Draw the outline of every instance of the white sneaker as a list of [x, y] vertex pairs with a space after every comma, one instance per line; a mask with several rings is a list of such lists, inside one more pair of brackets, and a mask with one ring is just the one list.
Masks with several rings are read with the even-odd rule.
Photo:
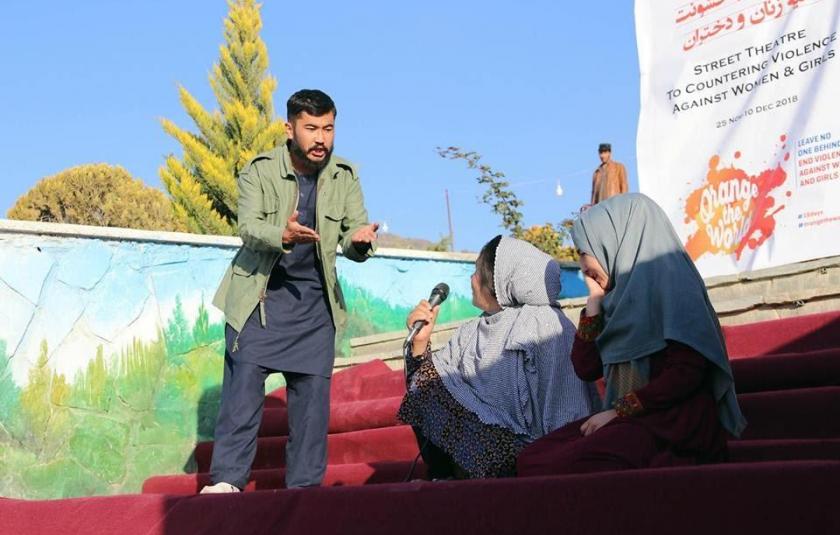
[[224, 482], [220, 482], [213, 485], [204, 486], [200, 492], [200, 494], [209, 494], [232, 493], [237, 493], [242, 491], [240, 489], [228, 483]]

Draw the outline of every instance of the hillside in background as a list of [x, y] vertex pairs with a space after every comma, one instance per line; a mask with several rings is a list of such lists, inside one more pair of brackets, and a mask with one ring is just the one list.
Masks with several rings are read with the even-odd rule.
[[386, 248], [439, 251], [449, 251], [448, 244], [445, 237], [436, 243], [425, 239], [404, 237], [397, 234], [385, 232], [380, 232], [378, 239], [378, 246]]

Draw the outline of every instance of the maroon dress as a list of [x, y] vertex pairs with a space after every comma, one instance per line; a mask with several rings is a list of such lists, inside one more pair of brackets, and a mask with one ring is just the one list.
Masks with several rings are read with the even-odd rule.
[[[726, 433], [719, 421], [717, 405], [710, 388], [711, 363], [691, 347], [669, 340], [666, 348], [650, 356], [650, 373], [647, 385], [619, 399], [614, 406], [620, 415], [587, 437], [579, 429], [586, 419], [573, 422], [535, 441], [521, 452], [517, 461], [518, 476], [580, 473], [720, 461], [727, 457]], [[583, 312], [571, 355], [576, 373], [582, 380], [595, 381], [603, 377], [603, 366], [595, 340], [600, 331], [600, 317], [587, 317]]]

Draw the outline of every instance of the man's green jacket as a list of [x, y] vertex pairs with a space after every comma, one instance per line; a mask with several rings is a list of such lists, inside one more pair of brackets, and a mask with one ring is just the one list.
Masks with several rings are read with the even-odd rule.
[[[256, 306], [260, 307], [261, 325], [266, 326], [264, 299], [269, 276], [278, 259], [289, 250], [282, 244], [282, 235], [288, 220], [296, 210], [299, 191], [288, 148], [285, 144], [252, 159], [239, 175], [238, 229], [243, 243], [224, 276], [212, 303], [224, 312], [228, 324], [239, 333]], [[317, 182], [316, 227], [321, 239], [316, 245], [316, 252], [323, 268], [324, 288], [334, 323], [337, 328], [344, 322], [346, 307], [335, 269], [337, 247], [339, 244], [345, 257], [361, 263], [374, 254], [374, 245], [357, 247], [350, 241], [353, 234], [369, 222], [357, 173], [352, 164], [333, 155], [328, 163], [319, 173]]]

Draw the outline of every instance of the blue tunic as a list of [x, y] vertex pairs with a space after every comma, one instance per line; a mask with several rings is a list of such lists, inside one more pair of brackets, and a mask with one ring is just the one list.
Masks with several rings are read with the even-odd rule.
[[[317, 256], [315, 244], [295, 244], [291, 251], [282, 255], [274, 267], [268, 281], [265, 302], [266, 328], [261, 327], [258, 305], [252, 312], [239, 334], [237, 351], [230, 353], [233, 359], [258, 365], [275, 370], [331, 377], [335, 354], [335, 329], [324, 290], [323, 268]], [[300, 195], [298, 206], [299, 222], [303, 225], [314, 229], [316, 224], [317, 176], [307, 176], [297, 175]], [[226, 329], [233, 331], [229, 324]]]

